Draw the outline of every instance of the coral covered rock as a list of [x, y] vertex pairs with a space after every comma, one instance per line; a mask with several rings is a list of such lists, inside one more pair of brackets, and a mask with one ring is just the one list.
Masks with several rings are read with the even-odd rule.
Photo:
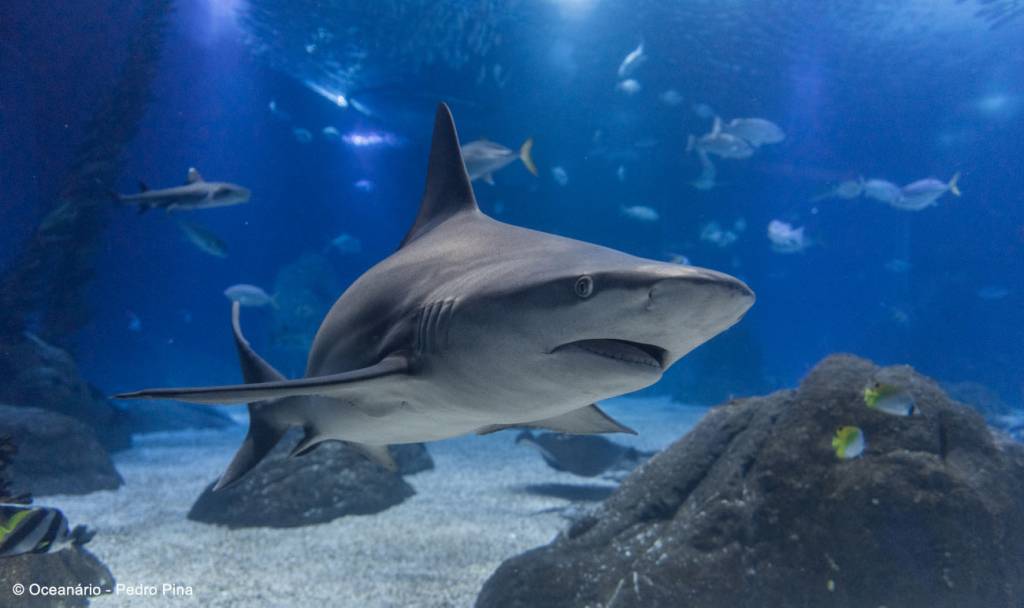
[[0, 436], [5, 435], [15, 438], [18, 450], [10, 460], [13, 472], [12, 493], [17, 494], [26, 492], [35, 495], [62, 494], [83, 494], [99, 490], [117, 489], [123, 483], [110, 458], [90, 427], [73, 418], [50, 411], [35, 408], [0, 405]]
[[[487, 581], [476, 603], [479, 608], [576, 606], [737, 608], [763, 606], [1015, 607], [1024, 599], [1024, 447], [993, 434], [975, 411], [948, 398], [937, 384], [906, 366], [880, 369], [864, 359], [841, 355], [825, 358], [796, 389], [728, 403], [714, 409], [688, 434], [632, 474], [596, 512], [575, 523], [552, 543], [506, 561]], [[920, 412], [910, 417], [891, 415], [865, 407], [863, 388], [880, 377], [909, 389]], [[863, 429], [867, 447], [859, 459], [839, 460], [829, 444], [836, 427], [852, 424]]]
[[325, 442], [306, 455], [291, 458], [287, 455], [300, 438], [301, 433], [292, 432], [252, 471], [232, 486], [213, 492], [211, 483], [193, 505], [188, 517], [193, 520], [236, 527], [264, 526], [269, 527], [291, 527], [326, 522], [346, 515], [376, 513], [400, 503], [414, 494], [414, 489], [400, 476], [432, 468], [434, 463], [422, 445], [394, 446], [390, 449], [400, 469], [398, 473], [389, 472], [347, 445], [339, 442]]
[[43, 409], [76, 418], [92, 428], [100, 441], [108, 450], [124, 449], [130, 446], [130, 433], [121, 420], [120, 411], [107, 400], [101, 393], [82, 378], [73, 359], [66, 351], [46, 343], [31, 334], [27, 334], [16, 342], [0, 344], [0, 402]]
[[[26, 554], [2, 559], [0, 570], [0, 606], [15, 608], [71, 608], [89, 605], [89, 597], [113, 592], [115, 582], [110, 570], [91, 553], [82, 547], [73, 546], [54, 553], [38, 554]], [[71, 594], [62, 596], [33, 595], [26, 590], [20, 595], [12, 593], [16, 584], [24, 585], [26, 589], [33, 583], [45, 587], [58, 587]], [[77, 595], [80, 589], [85, 595]]]

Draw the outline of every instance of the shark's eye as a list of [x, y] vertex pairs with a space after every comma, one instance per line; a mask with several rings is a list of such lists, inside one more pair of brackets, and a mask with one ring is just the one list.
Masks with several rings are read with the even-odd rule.
[[594, 287], [593, 280], [589, 275], [582, 275], [576, 281], [574, 287], [574, 291], [577, 296], [581, 298], [588, 298], [593, 292]]

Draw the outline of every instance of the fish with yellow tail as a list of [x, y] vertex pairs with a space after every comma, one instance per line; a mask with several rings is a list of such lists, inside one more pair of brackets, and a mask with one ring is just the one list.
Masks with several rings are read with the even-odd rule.
[[901, 188], [901, 196], [888, 204], [896, 208], [911, 211], [920, 211], [933, 205], [948, 191], [958, 198], [962, 195], [957, 184], [961, 174], [957, 171], [947, 183], [934, 178], [929, 178], [916, 181]]
[[893, 384], [876, 381], [872, 383], [864, 389], [864, 401], [869, 408], [889, 414], [899, 416], [912, 416], [916, 412], [914, 398], [907, 389]]
[[831, 442], [832, 447], [837, 457], [841, 460], [847, 460], [856, 458], [862, 455], [866, 445], [864, 435], [861, 429], [855, 426], [843, 426], [838, 428]]
[[513, 150], [497, 143], [482, 139], [471, 142], [461, 146], [461, 150], [467, 171], [472, 182], [481, 178], [487, 183], [493, 185], [493, 173], [511, 164], [518, 158], [530, 173], [537, 177], [538, 171], [532, 157], [533, 138], [528, 138], [519, 148], [518, 154]]

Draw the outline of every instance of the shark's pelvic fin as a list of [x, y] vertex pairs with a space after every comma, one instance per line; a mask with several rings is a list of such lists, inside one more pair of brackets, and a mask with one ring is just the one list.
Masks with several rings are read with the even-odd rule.
[[477, 430], [477, 435], [484, 435], [512, 428], [520, 428], [524, 427], [545, 429], [563, 433], [576, 434], [624, 433], [636, 435], [636, 431], [616, 421], [603, 411], [593, 404], [558, 416], [526, 423], [488, 425]]
[[309, 453], [321, 443], [328, 439], [312, 428], [306, 428], [304, 436], [297, 445], [293, 448], [289, 454], [290, 457], [296, 457], [305, 455]]
[[402, 241], [402, 247], [418, 238], [457, 213], [464, 211], [479, 211], [462, 156], [454, 121], [447, 105], [442, 103], [437, 109], [429, 159], [426, 185], [419, 212], [415, 222]]
[[[270, 408], [286, 404], [257, 401], [248, 404], [250, 423], [247, 435], [232, 461], [215, 486], [215, 491], [234, 483], [258, 464], [276, 445], [287, 430], [287, 426], [274, 420], [270, 413]], [[254, 352], [242, 333], [240, 326], [240, 303], [234, 302], [232, 306], [232, 329], [243, 377], [247, 383], [276, 382], [285, 380], [284, 376]]]
[[186, 183], [190, 184], [204, 181], [203, 177], [195, 167], [190, 167], [187, 173]]
[[202, 404], [234, 404], [307, 395], [332, 396], [342, 395], [356, 387], [358, 382], [387, 376], [408, 373], [409, 363], [405, 356], [395, 355], [384, 358], [378, 363], [368, 367], [330, 375], [250, 384], [187, 388], [152, 389], [115, 395], [119, 399], [169, 399]]
[[[373, 445], [354, 442], [344, 442], [355, 449], [372, 461], [379, 464], [389, 471], [395, 472], [398, 468], [386, 445]], [[308, 454], [322, 443], [332, 439], [311, 428], [307, 428], [304, 437], [292, 450], [288, 456], [296, 457]]]

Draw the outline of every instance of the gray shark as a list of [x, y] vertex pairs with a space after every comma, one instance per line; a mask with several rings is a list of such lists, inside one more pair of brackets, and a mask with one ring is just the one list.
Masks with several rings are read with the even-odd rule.
[[374, 459], [393, 469], [386, 445], [437, 440], [475, 432], [482, 434], [513, 427], [531, 427], [578, 434], [634, 432], [602, 412], [594, 402], [650, 386], [680, 357], [737, 322], [753, 303], [755, 294], [740, 280], [714, 271], [644, 259], [604, 247], [502, 223], [483, 214], [477, 206], [449, 110], [443, 103], [437, 110], [425, 192], [417, 218], [397, 251], [358, 278], [333, 305], [314, 339], [304, 379], [287, 380], [252, 350], [240, 331], [238, 304], [232, 304], [232, 324], [245, 384], [212, 387], [153, 389], [118, 395], [122, 398], [174, 399], [207, 404], [249, 403], [250, 427], [246, 439], [216, 487], [235, 482], [262, 459], [292, 425], [304, 428], [305, 436], [292, 453], [301, 455], [327, 439], [349, 442]]
[[140, 214], [152, 208], [161, 208], [167, 211], [186, 210], [228, 206], [247, 202], [250, 198], [250, 191], [242, 186], [225, 182], [207, 182], [195, 168], [189, 168], [185, 185], [155, 190], [148, 189], [145, 184], [140, 182], [140, 193], [133, 195], [114, 194], [119, 203], [138, 205]]

